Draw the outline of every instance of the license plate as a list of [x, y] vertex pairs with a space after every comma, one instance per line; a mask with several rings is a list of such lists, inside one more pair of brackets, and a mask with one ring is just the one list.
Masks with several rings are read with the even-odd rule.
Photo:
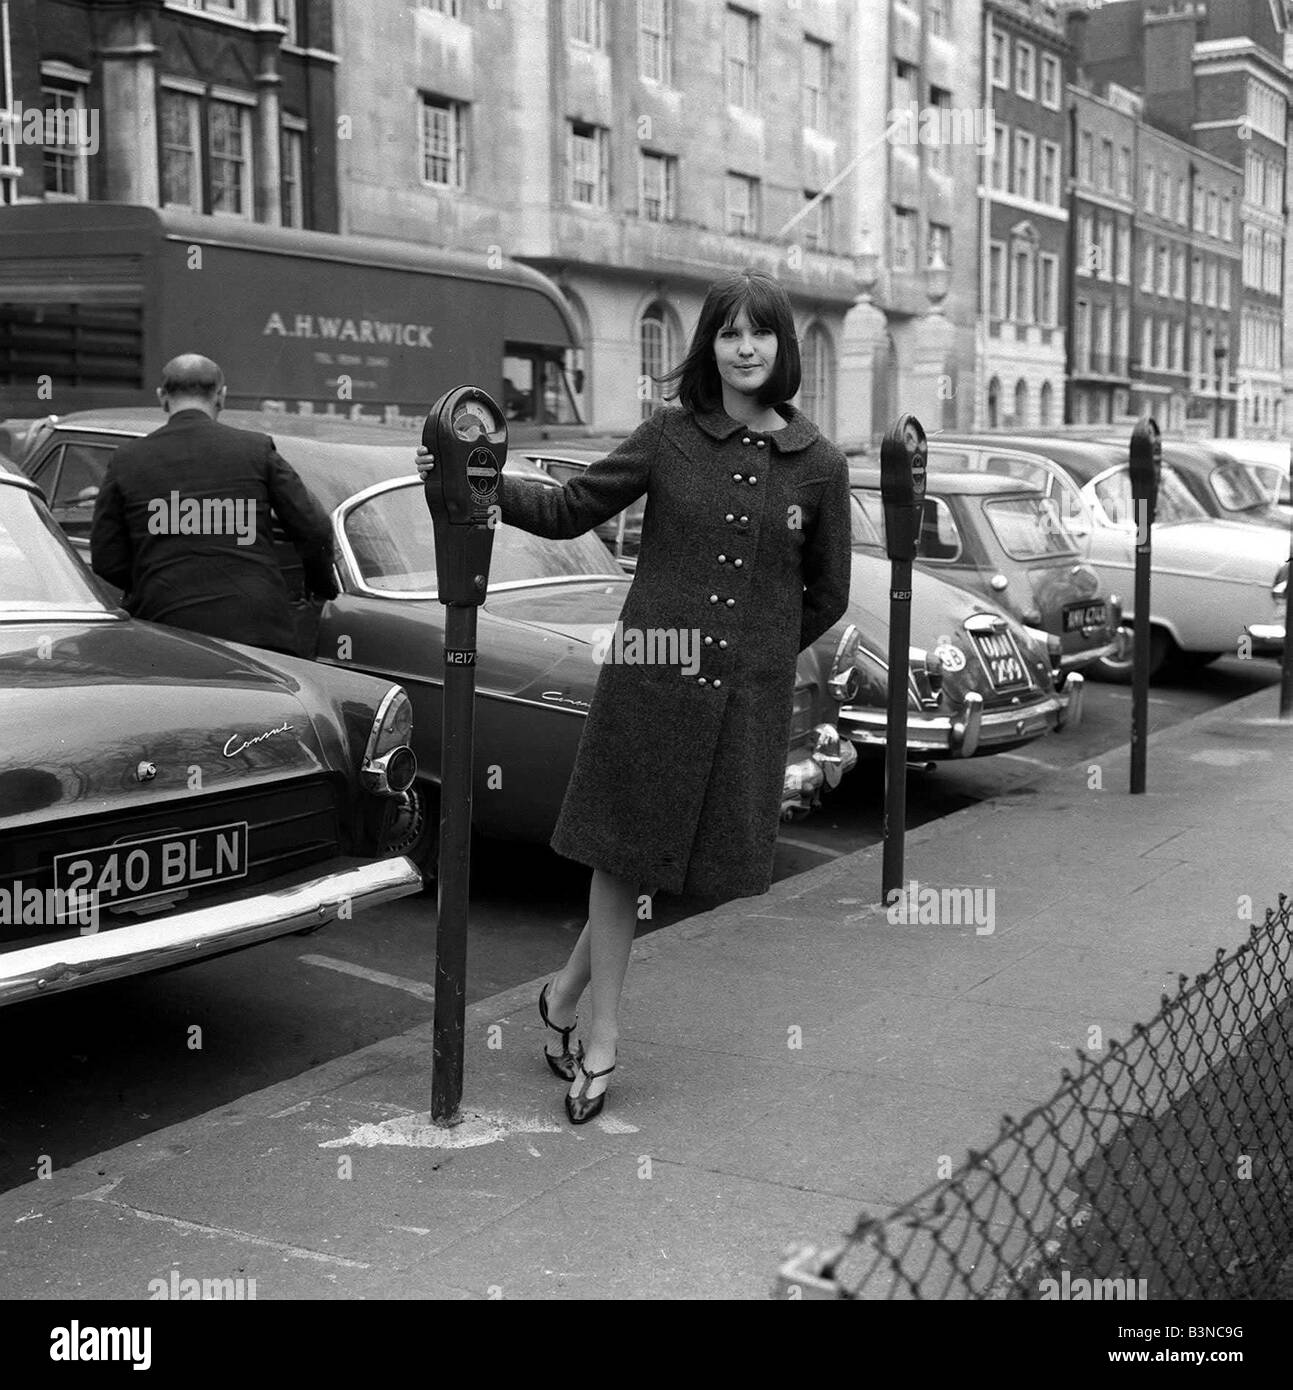
[[88, 897], [95, 906], [106, 907], [169, 892], [239, 879], [248, 873], [248, 822], [239, 822], [187, 832], [176, 831], [54, 857], [54, 887], [78, 901]]
[[1012, 634], [1008, 632], [990, 633], [976, 633], [972, 634], [977, 645], [978, 651], [986, 667], [994, 689], [1004, 691], [1029, 688], [1030, 683], [1027, 670], [1019, 653]]
[[1099, 603], [1071, 605], [1064, 608], [1064, 632], [1075, 632], [1089, 626], [1104, 626], [1107, 622], [1107, 610], [1104, 601]]

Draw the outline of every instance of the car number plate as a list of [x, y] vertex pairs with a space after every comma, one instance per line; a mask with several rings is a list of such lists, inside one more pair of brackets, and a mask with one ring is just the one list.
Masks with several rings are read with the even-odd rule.
[[1104, 626], [1107, 622], [1107, 610], [1104, 602], [1070, 605], [1064, 609], [1064, 632], [1075, 632], [1089, 626]]
[[986, 633], [976, 632], [973, 636], [995, 691], [1006, 691], [1029, 688], [1030, 683], [1028, 673], [1011, 633], [1007, 632]]
[[175, 831], [54, 857], [54, 886], [75, 901], [88, 896], [96, 906], [105, 907], [169, 892], [242, 878], [248, 873], [248, 822], [240, 822], [186, 832]]

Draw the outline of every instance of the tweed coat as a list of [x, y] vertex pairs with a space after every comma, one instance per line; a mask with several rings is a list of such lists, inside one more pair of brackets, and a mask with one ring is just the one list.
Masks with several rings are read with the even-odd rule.
[[851, 521], [846, 460], [801, 412], [789, 405], [777, 408], [787, 424], [763, 434], [745, 427], [720, 410], [698, 415], [679, 408], [662, 408], [610, 454], [558, 489], [503, 474], [499, 497], [503, 522], [556, 540], [580, 535], [647, 495], [637, 569], [620, 618], [627, 653], [631, 633], [692, 633], [700, 663], [644, 664], [604, 660], [551, 845], [558, 853], [643, 886], [722, 899], [765, 893], [771, 883], [798, 654], [830, 628], [845, 611], [849, 592]]

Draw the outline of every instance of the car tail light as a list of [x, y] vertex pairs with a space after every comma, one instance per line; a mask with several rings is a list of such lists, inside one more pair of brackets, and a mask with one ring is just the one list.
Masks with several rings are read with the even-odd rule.
[[855, 699], [860, 687], [860, 678], [855, 664], [860, 642], [860, 633], [855, 624], [849, 624], [844, 630], [833, 657], [828, 685], [832, 695], [837, 701], [846, 702]]
[[408, 696], [401, 686], [390, 687], [375, 715], [360, 771], [360, 781], [366, 789], [380, 795], [400, 795], [412, 785], [417, 771], [416, 757], [409, 746], [412, 729], [412, 706]]

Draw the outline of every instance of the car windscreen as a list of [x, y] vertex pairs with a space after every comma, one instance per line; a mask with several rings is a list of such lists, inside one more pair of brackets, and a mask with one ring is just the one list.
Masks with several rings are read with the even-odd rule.
[[1225, 511], [1263, 510], [1274, 501], [1254, 471], [1249, 466], [1233, 461], [1229, 461], [1214, 469], [1209, 476], [1212, 492]]
[[[1208, 520], [1208, 514], [1192, 495], [1176, 473], [1164, 464], [1157, 496], [1154, 521], [1156, 525]], [[1094, 488], [1097, 500], [1111, 523], [1116, 526], [1134, 529], [1136, 524], [1129, 470], [1123, 467], [1096, 482]]]
[[1048, 497], [985, 498], [984, 509], [994, 533], [1007, 554], [1019, 561], [1080, 553], [1079, 541], [1064, 524], [1054, 503]]
[[858, 493], [852, 491], [850, 495], [851, 503], [851, 545], [856, 548], [883, 549], [882, 537], [877, 525], [873, 523]]
[[25, 488], [0, 483], [0, 616], [37, 612], [79, 612], [100, 614], [111, 611], [95, 588], [82, 562], [78, 559], [34, 495]]
[[[357, 504], [345, 518], [345, 534], [363, 582], [370, 589], [393, 593], [423, 593], [437, 590], [434, 531], [421, 486], [415, 479], [412, 484], [381, 492]], [[501, 524], [496, 529], [490, 568], [490, 586], [514, 581], [575, 576], [619, 576], [620, 568], [603, 543], [590, 533], [571, 540], [552, 541]]]

